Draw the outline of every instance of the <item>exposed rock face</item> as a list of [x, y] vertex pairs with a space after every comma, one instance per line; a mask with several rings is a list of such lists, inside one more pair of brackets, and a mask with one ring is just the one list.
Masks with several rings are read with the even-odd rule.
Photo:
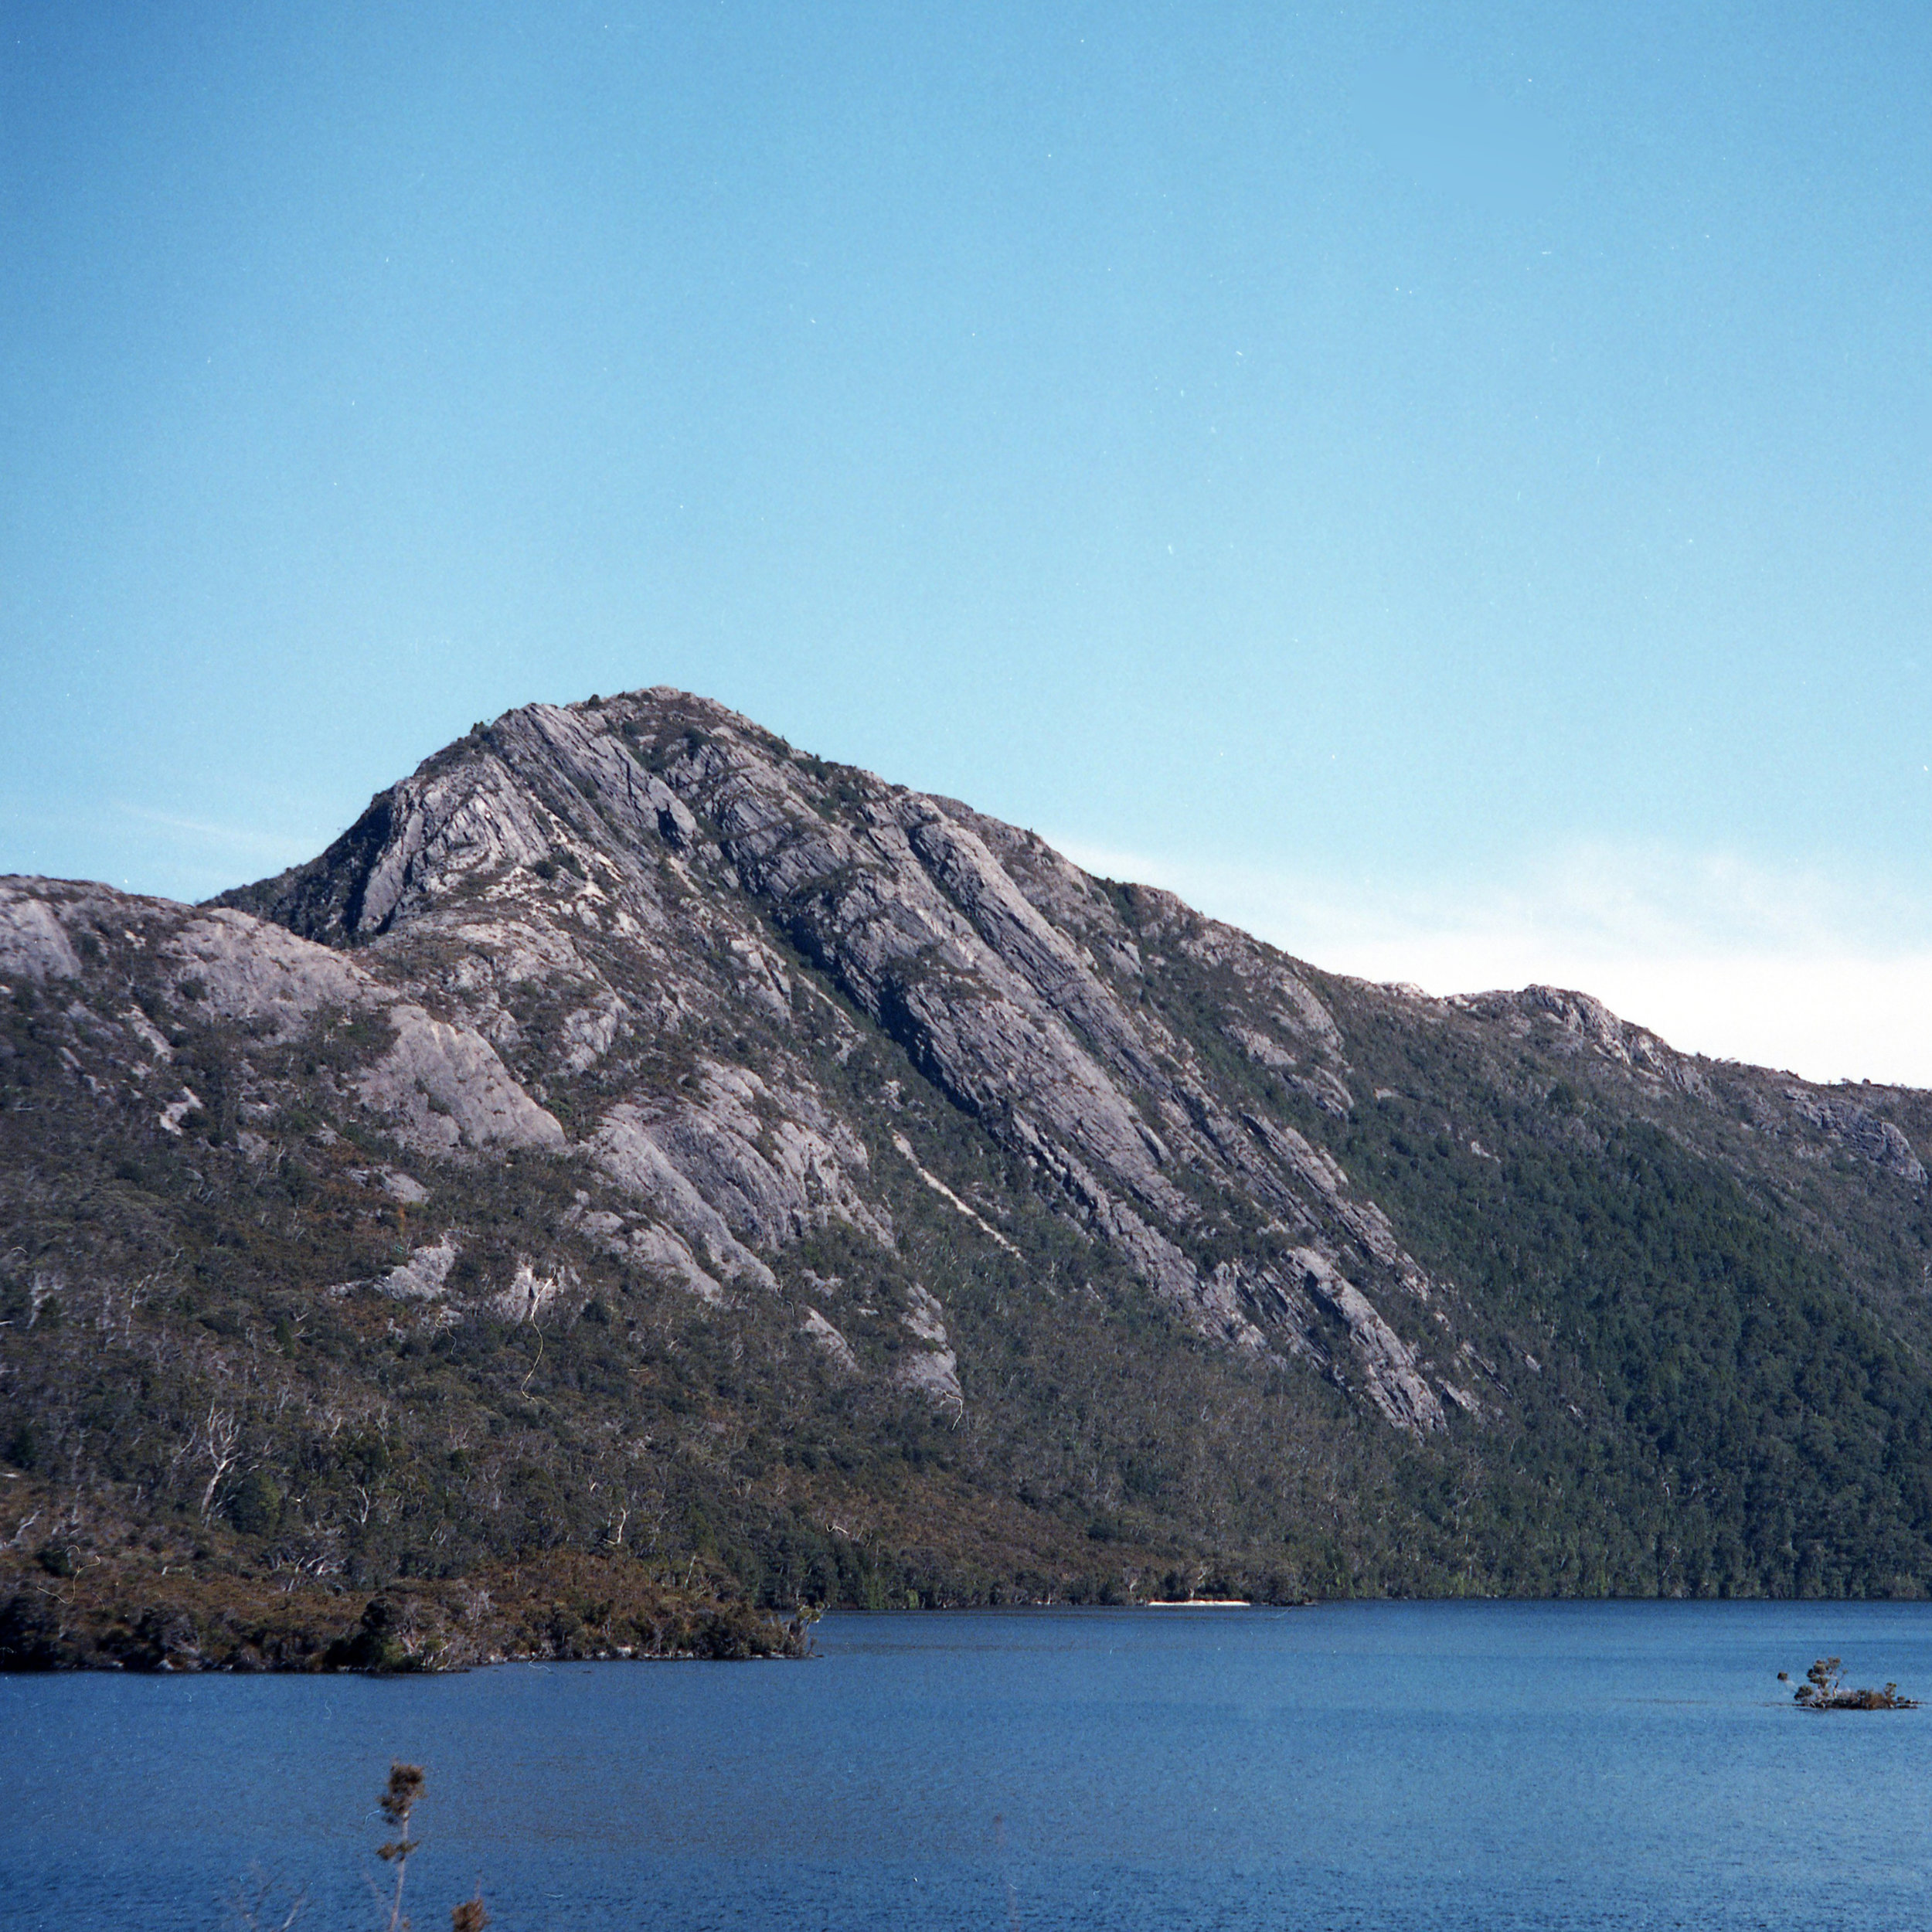
[[859, 1365], [855, 1353], [841, 1332], [814, 1308], [807, 1307], [801, 1325], [805, 1332], [849, 1376], [859, 1373]]
[[[1170, 955], [1222, 985], [1226, 1039], [1332, 1119], [1355, 1107], [1342, 1030], [1308, 979], [1277, 954], [1147, 887], [1110, 892], [1033, 837], [969, 809], [803, 756], [716, 705], [662, 689], [586, 706], [528, 707], [471, 735], [382, 797], [321, 859], [228, 901], [352, 956], [405, 993], [396, 1046], [363, 1083], [420, 1141], [479, 1145], [549, 1131], [538, 1101], [556, 1080], [594, 1074], [599, 1097], [577, 1134], [642, 1210], [621, 1238], [709, 1294], [733, 1282], [774, 1288], [773, 1259], [802, 1233], [837, 1220], [891, 1249], [892, 1219], [870, 1182], [866, 1117], [815, 1083], [806, 1036], [855, 1024], [787, 961], [787, 949], [899, 1045], [951, 1104], [1029, 1169], [1057, 1212], [1117, 1251], [1199, 1333], [1254, 1353], [1315, 1363], [1399, 1429], [1423, 1435], [1445, 1427], [1441, 1393], [1470, 1411], [1481, 1403], [1451, 1379], [1457, 1302], [1403, 1248], [1386, 1213], [1292, 1126], [1223, 1100], [1211, 1070], [1148, 996]], [[1422, 1010], [1459, 1011], [1696, 1096], [1706, 1091], [1699, 1065], [1582, 995], [1539, 987], [1447, 1003], [1392, 995]], [[1801, 1117], [1902, 1179], [1924, 1175], [1900, 1130], [1830, 1100], [1797, 1106]], [[311, 1009], [327, 978], [270, 940], [236, 1007], [271, 1007], [279, 972]], [[1219, 1199], [1261, 1209], [1260, 1245], [1200, 1257], [1226, 1219]], [[946, 1190], [906, 1124], [892, 1138], [927, 1185]], [[15, 941], [55, 971], [65, 962], [56, 929]], [[530, 1094], [492, 1079], [484, 1039], [523, 1072]], [[950, 1359], [911, 1379], [952, 1400], [960, 1388]], [[436, 1032], [417, 1002], [447, 1011], [462, 1030]], [[968, 1202], [957, 1202], [991, 1240], [1008, 1238]], [[726, 1037], [756, 1047], [721, 1056], [707, 1043]]]
[[1414, 1352], [1401, 1341], [1359, 1291], [1338, 1274], [1326, 1257], [1315, 1250], [1300, 1250], [1293, 1257], [1301, 1274], [1301, 1286], [1338, 1315], [1363, 1363], [1367, 1389], [1376, 1406], [1391, 1423], [1417, 1433], [1439, 1430], [1446, 1426], [1442, 1406], [1420, 1372]]
[[[582, 1144], [645, 1214], [612, 1238], [673, 1268], [704, 1294], [737, 1282], [773, 1290], [774, 1257], [804, 1232], [838, 1221], [890, 1250], [892, 1219], [872, 1183], [864, 1102], [821, 1091], [810, 1070], [809, 1039], [855, 1024], [825, 998], [825, 985], [898, 1043], [952, 1106], [1030, 1170], [1056, 1212], [1117, 1250], [1191, 1327], [1253, 1353], [1316, 1362], [1404, 1430], [1443, 1427], [1426, 1349], [1396, 1342], [1374, 1298], [1428, 1300], [1433, 1287], [1379, 1210], [1293, 1129], [1228, 1111], [1196, 1053], [1146, 1001], [1148, 964], [1113, 897], [1038, 840], [963, 807], [800, 756], [743, 719], [700, 700], [661, 690], [587, 706], [530, 706], [450, 749], [381, 798], [321, 859], [227, 901], [334, 948], [461, 1023], [463, 1042], [492, 1041], [529, 1086], [512, 1097], [471, 1070], [457, 1111], [421, 1022], [363, 1080], [420, 1141], [445, 1126], [452, 1144], [534, 1128], [541, 1096], [560, 1079], [595, 1077], [594, 1111], [572, 1110]], [[1351, 1105], [1341, 1032], [1318, 995], [1285, 960], [1162, 893], [1131, 888], [1145, 934], [1230, 981], [1231, 1037], [1339, 1117]], [[1260, 1250], [1196, 1258], [1223, 1193], [1264, 1205], [1268, 1242], [1321, 1263], [1313, 1301]], [[946, 1403], [967, 1400], [941, 1327], [903, 1377]], [[1011, 1240], [933, 1171], [910, 1122], [893, 1131], [896, 1150], [996, 1244]], [[712, 1041], [758, 1042], [727, 1058]], [[802, 981], [787, 951], [823, 977]]]
[[33, 889], [34, 882], [12, 881], [0, 883], [0, 971], [41, 985], [51, 979], [72, 978], [80, 975], [80, 961], [54, 911]]
[[[345, 1031], [383, 1041], [383, 1049], [351, 1076], [355, 1094], [406, 1142], [431, 1153], [563, 1145], [563, 1130], [509, 1075], [494, 1049], [474, 1031], [438, 1020], [350, 958], [221, 907], [196, 911], [94, 886], [0, 879], [0, 956], [26, 978], [78, 977], [81, 962], [66, 934], [71, 924], [99, 950], [98, 932], [107, 928], [151, 958], [151, 968], [180, 1001], [236, 1026], [260, 1060]], [[127, 1043], [121, 1064], [137, 1084], [158, 1090], [159, 1124], [175, 1134], [202, 1097], [155, 1077], [172, 1057], [168, 1043], [138, 1008], [128, 1007], [106, 1024]]]
[[408, 1261], [390, 1271], [379, 1284], [383, 1292], [400, 1301], [429, 1302], [440, 1299], [444, 1294], [449, 1273], [457, 1257], [457, 1244], [453, 1234], [446, 1233], [436, 1243], [415, 1248]]
[[[247, 1060], [355, 1035], [356, 1052], [318, 1076], [431, 1157], [522, 1148], [581, 1151], [611, 1191], [579, 1216], [604, 1251], [663, 1272], [712, 1303], [734, 1291], [781, 1294], [781, 1258], [801, 1237], [836, 1223], [890, 1255], [894, 1223], [874, 1168], [896, 1154], [982, 1239], [1017, 1253], [995, 1220], [954, 1189], [893, 1097], [828, 1087], [824, 1057], [872, 1026], [893, 1039], [954, 1111], [1021, 1168], [1051, 1212], [1115, 1253], [1199, 1335], [1260, 1358], [1313, 1364], [1397, 1429], [1422, 1437], [1447, 1427], [1444, 1400], [1480, 1414], [1458, 1349], [1458, 1297], [1406, 1250], [1388, 1214], [1295, 1126], [1236, 1097], [1162, 1013], [1162, 975], [1176, 961], [1219, 988], [1222, 1037], [1291, 1093], [1345, 1121], [1356, 1105], [1344, 1032], [1308, 978], [1277, 954], [1146, 887], [1104, 888], [1029, 835], [964, 807], [803, 756], [721, 707], [665, 690], [571, 707], [532, 706], [473, 733], [383, 795], [320, 859], [195, 913], [87, 888], [12, 883], [0, 896], [0, 968], [39, 984], [77, 979], [83, 965], [69, 929], [117, 921], [189, 998], [248, 1031]], [[1700, 1066], [1581, 995], [1539, 987], [1443, 1003], [1399, 988], [1386, 996], [1406, 1010], [1467, 1018], [1708, 1099]], [[1850, 1100], [1792, 1089], [1789, 1116], [1903, 1181], [1922, 1185], [1925, 1171], [1900, 1129]], [[971, 1400], [937, 1301], [915, 1284], [905, 1325], [922, 1345], [895, 1372], [943, 1404]], [[206, 1098], [168, 1077], [167, 1041], [136, 1011], [117, 1022], [162, 1128], [178, 1136]], [[441, 1301], [458, 1237], [446, 1230], [386, 1277], [384, 1292], [402, 1301]], [[527, 1268], [489, 1293], [524, 1316], [557, 1290]], [[804, 1328], [829, 1350], [838, 1327], [815, 1309]], [[565, 1094], [570, 1131], [545, 1103]]]
[[1028, 832], [807, 755], [705, 701], [658, 692], [510, 713], [429, 759], [315, 862], [199, 909], [49, 880], [0, 879], [0, 1451], [46, 1491], [124, 1486], [130, 1525], [193, 1551], [226, 1520], [268, 1573], [448, 1575], [533, 1549], [645, 1549], [840, 1601], [1039, 1600], [1109, 1563], [1121, 1590], [1235, 1553], [1253, 1587], [1907, 1593], [1932, 1590], [1932, 1228], [1925, 1201], [1932, 1095], [1829, 1087], [1681, 1054], [1583, 995], [1542, 986], [1447, 1000], [1321, 974], [1151, 889], [1090, 878]]
[[1534, 1036], [1570, 1053], [1586, 1052], [1633, 1072], [1641, 1079], [1668, 1083], [1699, 1098], [1709, 1098], [1706, 1077], [1696, 1058], [1676, 1052], [1648, 1030], [1621, 1021], [1598, 1000], [1586, 994], [1533, 985], [1517, 992], [1497, 992], [1461, 997], [1441, 1004], [1502, 1022], [1512, 1032], [1525, 1039]]
[[925, 1346], [910, 1354], [899, 1373], [904, 1385], [958, 1410], [964, 1401], [957, 1370], [957, 1356], [951, 1346], [940, 1304], [928, 1291], [915, 1284], [911, 1292], [910, 1305], [903, 1318], [904, 1327]]
[[1896, 1126], [1854, 1102], [1845, 1099], [1817, 1096], [1801, 1089], [1789, 1092], [1794, 1114], [1859, 1157], [1917, 1187], [1924, 1185], [1927, 1172], [1904, 1135]]

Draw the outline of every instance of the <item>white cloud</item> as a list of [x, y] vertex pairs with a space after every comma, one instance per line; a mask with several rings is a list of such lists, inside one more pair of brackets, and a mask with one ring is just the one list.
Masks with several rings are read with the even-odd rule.
[[1090, 871], [1158, 885], [1318, 965], [1371, 979], [1409, 981], [1436, 995], [1543, 982], [1583, 990], [1683, 1049], [1790, 1070], [1818, 1081], [1859, 1077], [1932, 1087], [1932, 906], [1886, 881], [1798, 869], [1780, 872], [1725, 854], [1688, 855], [1659, 848], [1581, 847], [1530, 869], [1509, 886], [1358, 885], [1291, 870], [1110, 851], [1074, 838], [1060, 848]]
[[162, 812], [123, 802], [118, 808], [125, 815], [141, 823], [177, 835], [179, 839], [200, 846], [210, 846], [225, 852], [253, 854], [276, 862], [277, 869], [298, 862], [318, 848], [305, 845], [301, 836], [267, 831], [258, 827], [216, 824]]

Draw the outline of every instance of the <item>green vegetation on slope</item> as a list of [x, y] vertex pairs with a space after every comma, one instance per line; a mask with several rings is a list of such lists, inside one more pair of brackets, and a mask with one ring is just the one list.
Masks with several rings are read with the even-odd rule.
[[[1514, 1090], [1430, 1066], [1427, 1106], [1392, 1095], [1338, 1120], [1243, 1066], [1258, 1101], [1328, 1147], [1458, 1297], [1458, 1322], [1510, 1391], [1505, 1413], [1420, 1446], [1392, 1438], [1316, 1377], [1237, 1358], [1184, 1332], [1117, 1260], [1050, 1212], [1023, 1174], [879, 1035], [821, 1070], [857, 1095], [897, 1082], [950, 1185], [998, 1208], [1010, 1255], [944, 1206], [879, 1140], [876, 1164], [902, 1241], [893, 1255], [837, 1223], [789, 1251], [791, 1278], [858, 1281], [888, 1310], [916, 1276], [945, 1301], [971, 1400], [957, 1419], [910, 1395], [835, 1376], [781, 1305], [747, 1295], [721, 1311], [578, 1240], [570, 1226], [583, 1170], [571, 1158], [525, 1152], [441, 1171], [434, 1209], [479, 1233], [468, 1266], [539, 1252], [576, 1271], [583, 1298], [546, 1320], [471, 1319], [427, 1332], [383, 1297], [327, 1292], [407, 1259], [412, 1215], [367, 1179], [405, 1152], [366, 1128], [289, 1118], [277, 1162], [250, 1161], [225, 1122], [221, 1041], [189, 1012], [157, 1009], [207, 1106], [179, 1142], [72, 1103], [48, 1009], [31, 996], [10, 1005], [0, 1154], [11, 1245], [0, 1280], [0, 1446], [45, 1516], [9, 1554], [45, 1598], [44, 1549], [76, 1551], [77, 1579], [165, 1563], [341, 1591], [349, 1624], [369, 1592], [549, 1553], [596, 1552], [667, 1587], [699, 1578], [768, 1605], [1118, 1599], [1199, 1589], [1294, 1596], [1356, 1592], [1918, 1594], [1932, 1573], [1927, 1381], [1915, 1360], [1860, 1308], [1832, 1263], [1713, 1160], [1539, 1073]], [[898, 1332], [884, 1321], [855, 1345], [889, 1352]]]
[[412, 1616], [452, 1645], [686, 1647], [695, 1619], [797, 1606], [1402, 1593], [1923, 1594], [1932, 1584], [1932, 1095], [1808, 1086], [1786, 1075], [1689, 1060], [1581, 996], [1545, 988], [1448, 1002], [1319, 975], [1146, 888], [1090, 880], [1028, 833], [809, 757], [702, 699], [654, 692], [508, 714], [434, 756], [313, 862], [227, 899], [277, 926], [46, 881], [0, 883], [0, 1654], [144, 1650], [142, 1599], [198, 1620], [205, 1655], [318, 1657]]

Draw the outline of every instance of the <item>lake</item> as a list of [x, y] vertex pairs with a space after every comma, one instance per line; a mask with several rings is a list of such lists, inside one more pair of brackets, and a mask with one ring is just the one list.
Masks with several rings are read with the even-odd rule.
[[834, 1617], [820, 1627], [821, 1658], [808, 1664], [519, 1665], [445, 1679], [0, 1678], [0, 1923], [65, 1932], [232, 1925], [226, 1898], [251, 1870], [309, 1892], [307, 1928], [375, 1926], [370, 1849], [386, 1835], [373, 1802], [393, 1756], [427, 1767], [407, 1903], [420, 1932], [444, 1932], [450, 1906], [480, 1883], [499, 1932], [620, 1928], [1278, 1928], [1920, 1927], [1932, 1914], [1932, 1712], [1805, 1716], [1774, 1675], [1839, 1654], [1851, 1680], [1932, 1693], [1932, 1605], [1342, 1604], [1297, 1610], [1032, 1611]]

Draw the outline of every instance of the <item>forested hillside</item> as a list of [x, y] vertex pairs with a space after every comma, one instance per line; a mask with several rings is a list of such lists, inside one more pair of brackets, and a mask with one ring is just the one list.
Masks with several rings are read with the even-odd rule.
[[704, 700], [658, 692], [512, 713], [434, 756], [310, 865], [198, 909], [58, 881], [0, 886], [0, 1522], [15, 1658], [280, 1662], [548, 1648], [702, 1648], [714, 1607], [1406, 1592], [1919, 1594], [1932, 1582], [1932, 1331], [1924, 1094], [1837, 1087], [1681, 1055], [1581, 995], [1540, 988], [1444, 1002], [1322, 974], [1145, 888], [1090, 879], [1026, 832], [805, 753]]

